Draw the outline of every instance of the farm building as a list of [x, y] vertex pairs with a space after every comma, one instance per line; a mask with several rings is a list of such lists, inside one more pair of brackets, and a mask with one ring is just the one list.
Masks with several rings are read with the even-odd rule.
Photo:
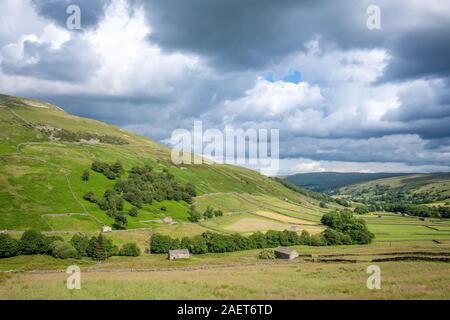
[[101, 231], [103, 232], [101, 233], [107, 233], [112, 232], [112, 228], [109, 226], [105, 226], [107, 225], [103, 226]]
[[168, 258], [169, 260], [182, 259], [186, 259], [190, 258], [190, 254], [188, 249], [179, 249], [175, 250], [169, 250], [168, 254]]
[[275, 249], [275, 254], [278, 259], [286, 259], [290, 260], [294, 259], [300, 255], [295, 250], [285, 247], [279, 247]]
[[173, 224], [173, 218], [171, 217], [165, 217], [163, 220], [164, 223], [169, 224]]

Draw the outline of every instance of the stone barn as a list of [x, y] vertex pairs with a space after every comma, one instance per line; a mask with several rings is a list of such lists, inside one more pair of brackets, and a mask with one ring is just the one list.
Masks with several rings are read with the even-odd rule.
[[168, 254], [168, 258], [171, 262], [171, 260], [182, 259], [186, 259], [190, 258], [190, 254], [188, 249], [178, 249], [176, 250], [169, 250]]
[[296, 258], [300, 255], [295, 250], [285, 247], [279, 247], [275, 249], [275, 254], [278, 259], [284, 259], [291, 260]]
[[101, 232], [103, 233], [107, 233], [112, 232], [112, 228], [109, 226], [105, 226], [107, 225], [103, 226]]

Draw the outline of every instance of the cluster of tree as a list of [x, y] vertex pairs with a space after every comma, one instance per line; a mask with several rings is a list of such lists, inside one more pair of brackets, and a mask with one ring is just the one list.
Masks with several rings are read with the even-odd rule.
[[116, 192], [122, 194], [123, 198], [137, 208], [141, 208], [143, 204], [150, 204], [153, 199], [157, 201], [170, 200], [192, 202], [192, 198], [196, 196], [195, 187], [191, 184], [182, 184], [175, 180], [175, 177], [165, 169], [161, 172], [155, 172], [151, 166], [146, 166], [142, 167], [133, 167], [130, 171], [129, 176], [127, 180], [119, 180], [116, 184], [114, 188]]
[[366, 214], [370, 212], [373, 212], [368, 208], [370, 207], [366, 206], [362, 205], [363, 206], [359, 206], [355, 208], [354, 213], [359, 214]]
[[23, 233], [20, 239], [16, 239], [7, 234], [0, 234], [0, 257], [4, 258], [19, 255], [44, 254], [64, 259], [69, 258], [77, 258], [77, 252], [73, 246], [65, 242], [61, 237], [55, 236], [46, 236], [38, 231], [30, 230]]
[[399, 188], [391, 188], [385, 185], [376, 185], [361, 189], [349, 189], [350, 195], [353, 200], [359, 202], [374, 206], [386, 203], [398, 203], [421, 204], [429, 203], [446, 199], [446, 193], [436, 191], [432, 189], [424, 192], [414, 192], [406, 186], [403, 186]]
[[[124, 206], [124, 202], [122, 196], [116, 193], [115, 189], [107, 189], [104, 194], [102, 199], [98, 199], [93, 192], [89, 192], [84, 195], [83, 198], [88, 201], [98, 204], [101, 210], [105, 210], [108, 216], [114, 219], [113, 227], [116, 229], [125, 229], [127, 224], [127, 218], [123, 212]], [[130, 216], [138, 216], [137, 209], [133, 207], [129, 212]]]
[[433, 217], [450, 218], [450, 207], [442, 206], [435, 207], [431, 207], [423, 205], [419, 205], [406, 203], [391, 203], [389, 204], [385, 204], [383, 207], [384, 210], [390, 212], [397, 212], [402, 214], [406, 214], [414, 216], [425, 217]]
[[[129, 202], [133, 207], [129, 210], [128, 214], [133, 217], [138, 217], [138, 211], [145, 204], [151, 204], [153, 200], [160, 201], [166, 200], [185, 201], [192, 204], [192, 198], [196, 196], [196, 191], [194, 186], [190, 183], [182, 184], [175, 180], [175, 177], [165, 169], [161, 172], [155, 172], [151, 166], [144, 166], [142, 167], [133, 167], [130, 171], [127, 180], [117, 180], [113, 189], [106, 190], [102, 198], [97, 198], [93, 192], [86, 193], [83, 198], [88, 201], [96, 204], [111, 217], [116, 221], [113, 226], [117, 229], [122, 229], [126, 228], [127, 218], [123, 212], [124, 200]], [[111, 165], [103, 162], [96, 161], [92, 163], [91, 169], [97, 172], [101, 172], [110, 179], [115, 179], [121, 176], [125, 172], [120, 162], [116, 162]], [[166, 207], [162, 206], [160, 210], [167, 211]]]
[[189, 220], [192, 222], [197, 222], [203, 219], [211, 219], [211, 218], [223, 216], [223, 211], [219, 209], [215, 209], [210, 206], [207, 207], [203, 213], [197, 211], [194, 205], [191, 205], [189, 211]]
[[237, 234], [226, 235], [207, 231], [201, 235], [190, 237], [185, 237], [180, 240], [169, 236], [156, 234], [152, 235], [150, 242], [150, 251], [153, 253], [166, 253], [170, 250], [185, 248], [194, 254], [217, 253], [230, 252], [254, 249], [273, 248], [279, 246], [306, 245], [317, 246], [327, 245], [324, 239], [321, 235], [310, 235], [307, 231], [303, 231], [300, 235], [293, 231], [276, 231], [270, 230], [265, 233], [257, 232], [249, 236], [245, 236]]
[[120, 249], [115, 245], [114, 245], [110, 239], [106, 238], [101, 234], [96, 237], [94, 236], [89, 238], [88, 236], [84, 235], [74, 235], [70, 241], [70, 242], [74, 247], [77, 251], [80, 257], [89, 257], [95, 260], [99, 261], [104, 260], [112, 256], [139, 256], [141, 252], [138, 246], [134, 243], [128, 243], [123, 245]]
[[116, 145], [124, 145], [129, 144], [128, 141], [120, 137], [109, 135], [100, 135], [95, 133], [83, 132], [76, 132], [64, 129], [59, 129], [55, 130], [49, 130], [43, 132], [50, 136], [51, 136], [62, 141], [70, 142], [97, 141], [101, 143]]
[[95, 260], [104, 260], [109, 257], [117, 255], [130, 256], [136, 256], [140, 255], [140, 248], [134, 243], [128, 243], [123, 245], [120, 249], [113, 244], [111, 240], [106, 238], [101, 233], [99, 236], [90, 238], [83, 235], [74, 235], [68, 244], [64, 239], [58, 236], [46, 236], [39, 231], [29, 230], [23, 233], [20, 239], [16, 239], [7, 234], [0, 234], [0, 258], [12, 257], [19, 255], [26, 255], [39, 254], [50, 255], [56, 258], [65, 259], [74, 258], [89, 257]]
[[326, 194], [310, 190], [293, 184], [285, 180], [275, 176], [274, 180], [280, 183], [286, 187], [298, 193], [314, 199], [317, 200], [326, 205], [327, 202], [334, 202], [347, 207], [351, 206], [348, 202], [342, 199], [336, 199]]
[[324, 214], [321, 219], [322, 224], [328, 227], [322, 234], [323, 237], [327, 245], [359, 244], [369, 244], [374, 237], [374, 234], [369, 231], [364, 220], [354, 216], [350, 210], [346, 209], [345, 210], [335, 211]]
[[124, 172], [124, 169], [121, 163], [118, 161], [112, 164], [109, 164], [104, 162], [98, 161], [94, 161], [91, 166], [91, 169], [96, 172], [102, 173], [104, 175], [109, 179], [113, 180], [120, 177]]

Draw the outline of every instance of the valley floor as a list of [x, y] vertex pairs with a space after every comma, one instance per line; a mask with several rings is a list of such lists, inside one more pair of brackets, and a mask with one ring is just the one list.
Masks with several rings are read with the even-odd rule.
[[[87, 260], [77, 260], [71, 261], [55, 259], [47, 256], [22, 256], [0, 260], [0, 299], [450, 299], [450, 242], [435, 243], [431, 241], [380, 243], [364, 246], [318, 247], [296, 247], [301, 256], [292, 262], [257, 260], [258, 250], [221, 254], [198, 255], [186, 261], [167, 261], [165, 255], [146, 254], [136, 258], [114, 257], [100, 264]], [[81, 267], [81, 290], [67, 290], [65, 268], [73, 263]], [[381, 270], [381, 290], [369, 290], [366, 286], [368, 266], [376, 264]], [[393, 258], [409, 260], [403, 261], [376, 261], [377, 259], [388, 260]]]

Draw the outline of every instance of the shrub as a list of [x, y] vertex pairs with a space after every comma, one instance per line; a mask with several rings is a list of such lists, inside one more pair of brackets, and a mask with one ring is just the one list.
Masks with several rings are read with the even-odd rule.
[[20, 244], [18, 240], [11, 237], [10, 235], [6, 234], [0, 234], [0, 258], [4, 258], [16, 256], [19, 252], [20, 248]]
[[153, 234], [150, 241], [150, 249], [151, 253], [166, 253], [170, 250], [175, 249], [179, 249], [179, 242], [177, 239], [173, 239], [169, 236], [157, 234]]
[[258, 231], [249, 236], [249, 239], [252, 241], [254, 248], [266, 248], [267, 246], [267, 242], [266, 237], [262, 232]]
[[20, 250], [21, 254], [29, 255], [30, 254], [46, 254], [48, 250], [48, 243], [46, 237], [38, 231], [32, 230], [28, 230], [23, 233], [20, 242]]
[[196, 236], [189, 238], [190, 237], [185, 237], [181, 240], [180, 247], [188, 249], [191, 253], [196, 254], [203, 254], [208, 253], [208, 246], [205, 239], [201, 236]]
[[165, 206], [161, 206], [160, 209], [162, 211], [167, 211], [167, 208]]
[[77, 251], [74, 246], [70, 244], [60, 240], [59, 240], [52, 242], [49, 246], [49, 251], [52, 256], [56, 258], [64, 259], [73, 258], [77, 258], [79, 255]]
[[122, 256], [131, 256], [135, 257], [140, 255], [141, 253], [141, 251], [139, 247], [134, 243], [127, 243], [123, 245], [119, 252], [119, 255]]
[[133, 217], [137, 217], [138, 215], [138, 208], [136, 207], [132, 207], [129, 211], [129, 215]]
[[208, 206], [204, 212], [203, 214], [204, 218], [213, 218], [214, 216], [214, 211], [212, 207]]
[[325, 246], [326, 244], [326, 243], [324, 239], [321, 235], [312, 235], [310, 239], [310, 245], [313, 246]]
[[82, 180], [84, 181], [88, 181], [90, 176], [90, 174], [88, 170], [84, 170], [86, 171], [83, 171], [82, 176]]
[[74, 235], [70, 241], [71, 245], [76, 249], [79, 255], [80, 256], [85, 257], [89, 256], [88, 252], [89, 248], [89, 239], [87, 236], [83, 235], [76, 235], [78, 234]]
[[276, 256], [274, 250], [270, 249], [265, 249], [260, 252], [258, 256], [259, 259], [276, 259]]
[[365, 214], [369, 213], [369, 211], [368, 207], [364, 206], [359, 206], [353, 211], [357, 214]]
[[319, 205], [320, 205], [321, 208], [327, 208], [327, 206], [325, 202], [323, 201], [321, 201]]
[[126, 228], [127, 221], [127, 217], [121, 213], [118, 213], [114, 218], [115, 222], [113, 226], [117, 229], [121, 230]]
[[89, 192], [87, 193], [83, 196], [83, 200], [84, 199], [92, 203], [98, 203], [98, 199], [96, 198], [94, 193], [93, 192]]
[[323, 233], [322, 235], [324, 240], [327, 245], [337, 245], [352, 244], [352, 240], [350, 236], [349, 235], [330, 228], [327, 228]]
[[223, 216], [223, 214], [222, 210], [218, 210], [220, 209], [214, 211], [214, 215], [217, 217], [219, 217]]
[[307, 230], [303, 230], [299, 238], [299, 244], [302, 245], [311, 245], [311, 236]]
[[196, 210], [195, 206], [191, 206], [189, 210], [189, 221], [194, 222], [198, 222], [202, 218], [202, 214]]

